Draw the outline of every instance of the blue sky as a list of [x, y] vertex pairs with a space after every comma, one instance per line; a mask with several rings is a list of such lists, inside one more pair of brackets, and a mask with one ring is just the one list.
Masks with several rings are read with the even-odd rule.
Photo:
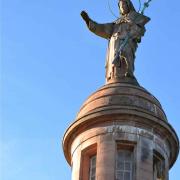
[[[68, 1], [52, 0], [3, 0], [2, 5], [2, 42], [1, 55], [2, 59], [1, 64], [1, 90], [2, 94], [1, 99], [1, 117], [0, 130], [1, 134], [0, 145], [0, 172], [2, 180], [54, 180], [58, 179], [69, 180], [71, 176], [71, 172], [70, 168], [66, 162], [62, 150], [61, 141], [66, 128], [74, 120], [75, 116], [83, 102], [90, 94], [103, 85], [105, 81], [104, 76], [105, 71], [104, 67], [107, 44], [106, 40], [97, 37], [88, 31], [80, 17], [80, 12], [84, 9], [89, 12], [90, 17], [99, 22], [110, 22], [116, 19], [111, 14], [108, 9], [107, 1], [101, 0]], [[135, 73], [139, 83], [159, 99], [167, 115], [169, 121], [173, 126], [180, 137], [180, 63], [179, 59], [180, 45], [179, 47], [180, 38], [179, 34], [180, 30], [180, 0], [168, 1], [161, 1], [154, 0], [145, 14], [151, 17], [151, 21], [147, 26], [147, 32], [140, 45], [136, 55]], [[180, 175], [180, 157], [170, 172], [170, 180], [176, 180]], [[110, 0], [113, 11], [118, 15], [116, 1]], [[137, 7], [138, 3], [134, 1]]]

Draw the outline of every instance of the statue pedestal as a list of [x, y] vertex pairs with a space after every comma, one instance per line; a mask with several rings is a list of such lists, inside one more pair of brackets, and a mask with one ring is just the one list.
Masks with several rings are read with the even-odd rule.
[[115, 83], [132, 84], [131, 85], [139, 86], [139, 84], [135, 77], [130, 77], [120, 76], [122, 77], [118, 77], [110, 79], [106, 81], [106, 84]]

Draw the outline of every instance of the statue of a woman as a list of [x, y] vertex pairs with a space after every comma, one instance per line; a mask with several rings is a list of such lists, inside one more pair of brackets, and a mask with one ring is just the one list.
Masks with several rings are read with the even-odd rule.
[[140, 43], [141, 39], [145, 32], [145, 24], [151, 19], [137, 12], [136, 11], [131, 1], [129, 0], [119, 0], [118, 6], [120, 11], [121, 17], [115, 21], [111, 23], [99, 24], [89, 18], [88, 14], [84, 11], [81, 12], [81, 16], [85, 21], [90, 31], [91, 31], [97, 35], [109, 40], [107, 55], [106, 60], [106, 82], [114, 78], [118, 79], [119, 78], [130, 77], [134, 78], [133, 71], [134, 73], [134, 68], [135, 52], [137, 48], [138, 43]]

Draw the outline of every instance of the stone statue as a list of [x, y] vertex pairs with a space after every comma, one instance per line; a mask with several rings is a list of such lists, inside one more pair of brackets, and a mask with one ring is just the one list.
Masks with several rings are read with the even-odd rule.
[[130, 0], [119, 0], [118, 4], [121, 16], [115, 21], [111, 23], [99, 24], [92, 20], [85, 11], [81, 11], [81, 15], [90, 31], [91, 31], [97, 35], [106, 39], [109, 41], [107, 54], [106, 61], [106, 81], [116, 78], [117, 79], [121, 79], [127, 77], [134, 78], [133, 71], [134, 73], [134, 67], [135, 53], [138, 45], [141, 41], [141, 37], [145, 34], [145, 25], [151, 18], [147, 17], [140, 13], [136, 12], [135, 8]]

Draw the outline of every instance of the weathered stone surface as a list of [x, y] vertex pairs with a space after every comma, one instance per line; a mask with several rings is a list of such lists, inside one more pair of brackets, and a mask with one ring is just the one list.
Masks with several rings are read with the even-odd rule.
[[137, 111], [146, 113], [158, 117], [159, 119], [167, 121], [166, 116], [158, 100], [147, 91], [144, 88], [137, 86], [129, 84], [117, 83], [111, 83], [113, 84], [109, 84], [105, 85], [94, 93], [86, 100], [81, 108], [79, 114], [78, 112], [77, 119], [78, 119], [86, 115], [94, 112], [95, 111], [110, 111], [121, 109], [127, 110], [130, 109]]
[[63, 144], [64, 151], [66, 158], [70, 165], [73, 164], [72, 176], [74, 180], [81, 180], [82, 165], [80, 163], [82, 160], [82, 152], [87, 148], [95, 144], [97, 145], [97, 159], [96, 178], [99, 180], [107, 180], [115, 178], [115, 168], [117, 147], [117, 143], [122, 142], [127, 142], [133, 144], [135, 157], [134, 161], [135, 165], [135, 171], [133, 175], [136, 180], [153, 180], [153, 155], [154, 151], [158, 152], [165, 159], [165, 180], [168, 180], [168, 171], [175, 161], [177, 157], [179, 148], [179, 141], [174, 130], [167, 121], [166, 116], [158, 100], [148, 92], [144, 88], [130, 84], [118, 83], [110, 83], [105, 85], [90, 96], [85, 102], [79, 112], [75, 120], [65, 133]]
[[[73, 177], [73, 180], [76, 180], [81, 177], [82, 166], [80, 164], [82, 157], [82, 152], [89, 147], [95, 144], [97, 145], [97, 172], [96, 172], [98, 180], [108, 180], [114, 178], [115, 170], [115, 166], [117, 146], [117, 142], [128, 142], [134, 144], [135, 167], [136, 171], [134, 174], [137, 180], [142, 180], [146, 179], [152, 180], [153, 176], [153, 152], [154, 150], [162, 154], [165, 159], [166, 175], [166, 180], [168, 177], [169, 161], [169, 157], [164, 152], [164, 146], [162, 145], [167, 142], [159, 138], [159, 134], [153, 134], [149, 131], [135, 126], [125, 125], [126, 123], [119, 125], [113, 126], [114, 122], [113, 121], [108, 125], [105, 123], [100, 124], [95, 127], [90, 128], [80, 134], [73, 142], [71, 146], [71, 156], [73, 167], [72, 173]], [[159, 139], [158, 144], [153, 140], [155, 139]], [[151, 134], [151, 136], [144, 136], [147, 132], [147, 134]], [[165, 150], [169, 152], [171, 150], [167, 149]], [[121, 134], [121, 136], [118, 135]]]

